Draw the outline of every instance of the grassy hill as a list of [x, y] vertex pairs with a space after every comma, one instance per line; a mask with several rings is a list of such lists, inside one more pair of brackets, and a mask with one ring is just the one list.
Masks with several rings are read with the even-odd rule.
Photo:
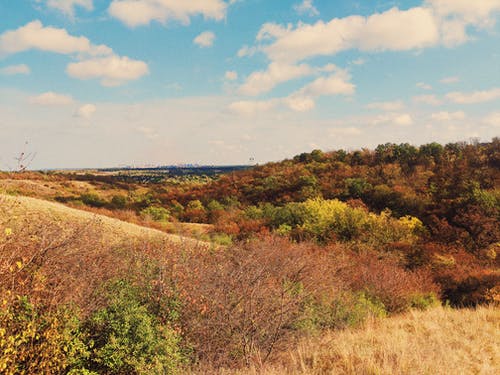
[[238, 374], [260, 374], [264, 375], [295, 374], [321, 375], [326, 374], [378, 374], [382, 375], [459, 374], [497, 374], [500, 369], [500, 309], [492, 307], [456, 310], [441, 307], [423, 311], [412, 311], [403, 315], [387, 319], [368, 322], [363, 328], [330, 333], [319, 337], [301, 341], [297, 347], [281, 355], [282, 366], [268, 367], [257, 370], [243, 371]]
[[4, 221], [11, 226], [16, 226], [20, 225], [20, 221], [27, 218], [42, 217], [49, 218], [53, 221], [60, 224], [62, 229], [75, 226], [89, 225], [98, 226], [103, 234], [103, 241], [108, 246], [115, 246], [121, 243], [129, 241], [139, 242], [164, 241], [169, 241], [175, 243], [184, 243], [196, 246], [202, 243], [194, 239], [172, 234], [168, 234], [162, 231], [122, 221], [117, 219], [94, 213], [69, 207], [62, 204], [34, 198], [22, 196], [9, 196], [0, 194], [0, 200], [5, 207], [10, 207], [10, 210], [0, 210], [0, 222]]

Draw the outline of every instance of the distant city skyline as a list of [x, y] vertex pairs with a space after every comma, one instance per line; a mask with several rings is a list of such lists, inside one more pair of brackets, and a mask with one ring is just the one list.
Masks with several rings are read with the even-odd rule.
[[403, 0], [399, 1], [259, 0], [0, 0], [0, 139], [0, 171], [15, 164], [14, 157], [23, 151], [36, 153], [31, 169], [101, 167], [138, 164], [161, 165], [188, 164], [211, 165], [238, 165], [279, 160], [316, 149], [321, 150], [371, 148], [386, 142], [421, 144], [434, 141], [444, 143], [466, 140], [476, 137], [485, 142], [500, 134], [500, 0]]

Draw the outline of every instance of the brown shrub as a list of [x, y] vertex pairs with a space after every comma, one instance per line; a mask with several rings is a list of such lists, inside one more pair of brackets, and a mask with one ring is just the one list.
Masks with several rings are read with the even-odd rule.
[[327, 293], [333, 294], [341, 286], [336, 279], [334, 262], [329, 261], [328, 253], [308, 244], [295, 245], [281, 238], [267, 238], [262, 240], [243, 243], [229, 249], [220, 249], [207, 253], [194, 252], [181, 254], [171, 265], [172, 275], [181, 300], [185, 301], [182, 318], [184, 334], [200, 360], [210, 363], [215, 366], [248, 363], [252, 360], [264, 362], [270, 357], [274, 349], [282, 344], [293, 332], [292, 326], [302, 312], [303, 303], [314, 294]]

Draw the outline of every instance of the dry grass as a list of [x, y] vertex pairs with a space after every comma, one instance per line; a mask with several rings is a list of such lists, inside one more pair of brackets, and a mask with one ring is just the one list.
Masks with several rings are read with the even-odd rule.
[[162, 241], [167, 240], [172, 242], [199, 246], [201, 242], [193, 239], [166, 233], [162, 231], [141, 226], [105, 216], [89, 212], [71, 208], [61, 204], [33, 198], [17, 196], [0, 195], [4, 203], [9, 203], [13, 205], [13, 211], [8, 214], [13, 216], [9, 220], [11, 225], [15, 223], [15, 218], [24, 219], [34, 215], [43, 215], [49, 217], [55, 221], [62, 223], [67, 222], [73, 224], [84, 224], [90, 222], [98, 222], [105, 236], [105, 242], [112, 246], [123, 242], [125, 238], [129, 241]]
[[263, 374], [267, 375], [290, 374], [406, 374], [500, 374], [500, 309], [496, 307], [481, 307], [476, 310], [455, 310], [441, 307], [426, 311], [414, 311], [397, 317], [371, 322], [361, 329], [330, 333], [319, 338], [302, 341], [294, 350], [283, 354], [281, 361], [282, 365], [269, 368], [242, 371], [238, 374]]

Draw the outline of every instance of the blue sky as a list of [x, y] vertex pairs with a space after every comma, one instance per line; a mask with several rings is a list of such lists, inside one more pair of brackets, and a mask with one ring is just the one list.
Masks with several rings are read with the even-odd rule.
[[278, 160], [319, 147], [324, 150], [372, 147], [385, 142], [409, 142], [417, 145], [431, 141], [448, 142], [478, 137], [485, 141], [500, 134], [500, 0], [415, 0], [409, 1], [275, 0], [0, 0], [0, 169], [10, 169], [15, 155], [24, 150], [37, 153], [31, 168], [88, 167], [176, 163], [235, 164]]

